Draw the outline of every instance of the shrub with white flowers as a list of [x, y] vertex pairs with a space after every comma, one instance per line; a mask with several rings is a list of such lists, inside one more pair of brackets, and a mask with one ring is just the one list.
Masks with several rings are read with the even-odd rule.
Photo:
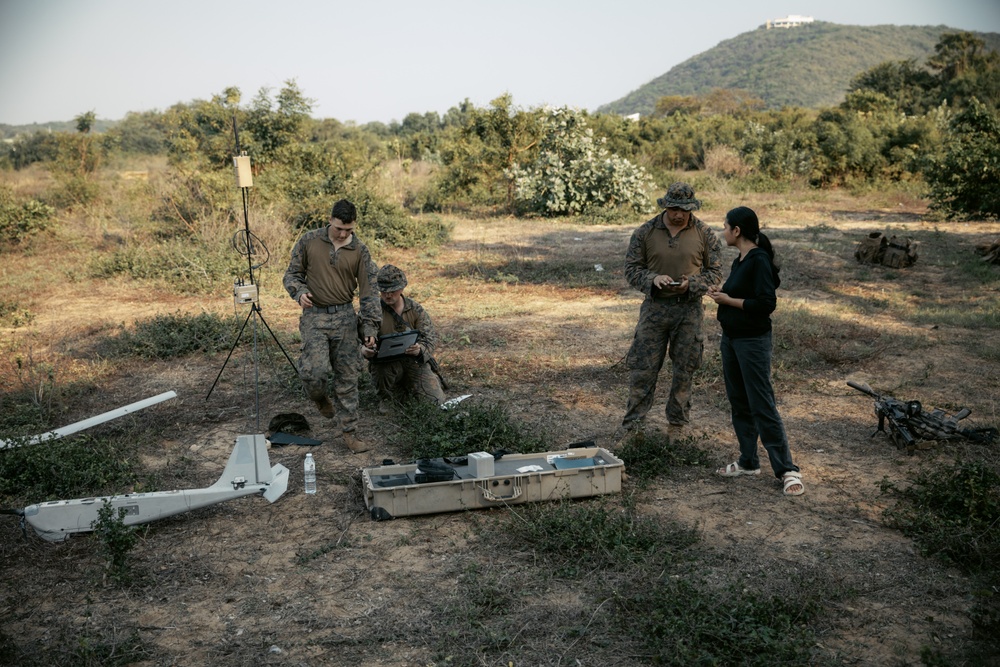
[[573, 215], [592, 209], [625, 207], [637, 212], [647, 212], [651, 206], [648, 191], [652, 184], [649, 176], [644, 169], [609, 151], [604, 147], [604, 139], [595, 139], [582, 114], [566, 107], [545, 109], [542, 122], [544, 127], [537, 158], [531, 163], [515, 166], [505, 174], [515, 182], [515, 202], [519, 210], [548, 216]]

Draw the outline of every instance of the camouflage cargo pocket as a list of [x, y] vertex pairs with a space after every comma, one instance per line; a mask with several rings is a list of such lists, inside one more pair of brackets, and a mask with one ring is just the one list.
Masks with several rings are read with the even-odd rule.
[[872, 232], [858, 244], [854, 254], [857, 260], [862, 263], [871, 263], [875, 264], [882, 263], [888, 245], [888, 241], [881, 232]]
[[893, 235], [888, 241], [882, 261], [882, 264], [891, 268], [904, 268], [913, 265], [917, 259], [916, 244], [910, 239], [899, 239]]

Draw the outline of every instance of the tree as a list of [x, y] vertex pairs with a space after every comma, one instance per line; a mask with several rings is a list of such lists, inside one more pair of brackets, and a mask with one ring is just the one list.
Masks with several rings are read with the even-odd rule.
[[537, 111], [526, 111], [515, 107], [510, 94], [504, 94], [493, 100], [488, 109], [464, 108], [460, 113], [465, 123], [455, 137], [440, 144], [441, 159], [446, 169], [441, 181], [442, 193], [453, 199], [464, 196], [489, 204], [502, 204], [509, 209], [513, 208], [514, 192], [513, 181], [506, 176], [507, 172], [537, 149], [538, 136], [541, 130]]
[[809, 127], [813, 120], [800, 109], [788, 108], [779, 111], [762, 114], [746, 123], [737, 145], [742, 160], [760, 173], [772, 179], [777, 180], [808, 174], [812, 166], [812, 157], [816, 151], [814, 134]]
[[916, 115], [925, 113], [927, 109], [937, 104], [937, 81], [933, 74], [925, 68], [917, 66], [914, 59], [884, 62], [856, 76], [852, 81], [848, 89], [848, 94], [864, 91], [880, 94], [893, 101], [899, 110], [909, 115]]
[[909, 115], [922, 114], [944, 103], [960, 109], [974, 96], [992, 108], [1000, 104], [1000, 55], [995, 51], [987, 50], [984, 41], [969, 32], [942, 34], [935, 48], [935, 54], [928, 59], [925, 67], [918, 66], [914, 59], [884, 62], [856, 76], [849, 87], [849, 92], [868, 91], [880, 93], [893, 100], [901, 111]]
[[124, 119], [112, 127], [107, 133], [108, 140], [113, 143], [117, 149], [124, 153], [134, 153], [148, 155], [155, 155], [163, 153], [166, 149], [164, 116], [160, 111], [147, 111], [143, 112], [128, 112]]
[[698, 97], [693, 96], [670, 95], [661, 97], [655, 102], [655, 109], [652, 115], [655, 117], [666, 117], [676, 115], [690, 115], [699, 113], [702, 107], [702, 102]]
[[293, 80], [288, 80], [278, 93], [276, 103], [272, 102], [269, 88], [261, 88], [251, 104], [242, 128], [249, 133], [250, 138], [244, 147], [253, 159], [255, 169], [260, 170], [278, 160], [282, 149], [303, 140], [305, 136], [305, 124], [311, 112], [313, 100], [306, 98]]
[[865, 89], [848, 93], [840, 107], [846, 111], [852, 111], [857, 113], [873, 115], [886, 114], [894, 114], [896, 107], [896, 103], [883, 93]]
[[882, 154], [881, 138], [878, 132], [878, 124], [865, 114], [843, 109], [831, 109], [821, 113], [813, 127], [817, 144], [817, 152], [814, 157], [812, 180], [818, 184], [838, 183], [855, 179], [869, 179], [879, 174], [886, 161]]
[[164, 114], [164, 120], [169, 160], [176, 166], [187, 164], [195, 168], [202, 166], [222, 167], [231, 165], [234, 146], [232, 126], [234, 116], [241, 125], [243, 119], [239, 106], [241, 95], [239, 88], [228, 87], [219, 94], [213, 95], [210, 101], [196, 100], [186, 104], [179, 103], [173, 106]]
[[77, 131], [83, 134], [89, 134], [96, 119], [96, 114], [93, 110], [77, 115], [74, 119]]
[[944, 34], [935, 48], [936, 54], [929, 59], [927, 65], [936, 72], [941, 92], [941, 99], [948, 102], [951, 106], [961, 108], [974, 97], [988, 106], [996, 108], [1000, 105], [1000, 55], [996, 51], [986, 50], [985, 42], [970, 32], [963, 32], [952, 34]]
[[702, 112], [709, 114], [739, 115], [749, 111], [753, 111], [763, 109], [765, 105], [764, 101], [747, 91], [739, 89], [732, 89], [716, 88], [703, 97]]
[[60, 144], [59, 135], [47, 130], [41, 130], [28, 135], [18, 135], [8, 147], [10, 161], [13, 167], [18, 170], [25, 168], [34, 163], [53, 161], [57, 159], [60, 151]]
[[967, 217], [1000, 217], [1000, 189], [996, 186], [1000, 181], [1000, 113], [973, 99], [967, 107], [953, 117], [949, 124], [949, 135], [946, 140], [943, 156], [932, 162], [925, 175], [929, 186], [933, 208], [946, 212], [950, 218]]

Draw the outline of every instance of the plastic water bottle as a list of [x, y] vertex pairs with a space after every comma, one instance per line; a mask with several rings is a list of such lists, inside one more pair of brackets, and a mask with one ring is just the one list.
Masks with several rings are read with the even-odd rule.
[[304, 465], [305, 494], [315, 494], [317, 490], [316, 471], [316, 466], [315, 461], [311, 453], [307, 453], [305, 458]]

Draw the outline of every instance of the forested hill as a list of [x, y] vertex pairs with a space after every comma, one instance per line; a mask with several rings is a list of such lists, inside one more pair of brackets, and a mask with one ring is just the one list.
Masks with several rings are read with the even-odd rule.
[[[762, 99], [770, 109], [785, 106], [822, 107], [838, 105], [844, 98], [845, 92], [854, 76], [883, 62], [916, 59], [918, 64], [934, 53], [934, 48], [943, 33], [960, 32], [946, 26], [853, 26], [822, 22], [785, 29], [757, 29], [726, 40], [674, 67], [667, 72], [620, 99], [600, 107], [598, 112], [651, 114], [659, 97], [672, 95], [689, 96], [704, 95], [718, 88], [745, 90]], [[1000, 50], [1000, 33], [976, 33], [991, 50]]]

